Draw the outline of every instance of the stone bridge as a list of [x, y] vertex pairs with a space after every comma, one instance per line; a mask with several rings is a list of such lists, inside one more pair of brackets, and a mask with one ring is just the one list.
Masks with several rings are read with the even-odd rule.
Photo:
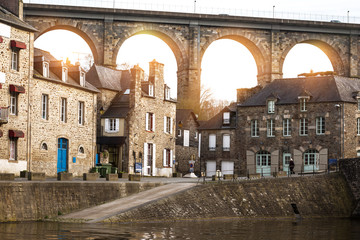
[[[340, 23], [245, 17], [222, 15], [215, 15], [180, 13], [116, 9], [30, 4], [24, 4], [24, 10], [25, 20], [39, 30], [35, 35], [35, 39], [48, 31], [59, 29], [69, 30], [81, 36], [87, 43], [92, 51], [95, 63], [108, 66], [115, 66], [118, 53], [121, 46], [129, 38], [138, 34], [150, 34], [162, 39], [172, 50], [177, 61], [178, 95], [179, 107], [198, 108], [200, 96], [200, 78], [202, 57], [210, 44], [219, 39], [232, 39], [244, 45], [252, 54], [257, 65], [257, 75], [258, 83], [263, 85], [283, 75], [283, 63], [288, 52], [298, 43], [308, 43], [318, 47], [326, 54], [331, 62], [335, 72], [339, 75], [354, 77], [360, 76], [360, 37], [360, 25]], [[238, 81], [245, 81], [239, 71]], [[219, 69], [219, 71], [226, 71], [226, 69]]]

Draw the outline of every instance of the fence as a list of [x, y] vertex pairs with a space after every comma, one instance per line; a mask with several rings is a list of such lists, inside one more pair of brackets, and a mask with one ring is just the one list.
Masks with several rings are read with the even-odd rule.
[[135, 1], [107, 0], [24, 0], [24, 3], [38, 4], [59, 5], [76, 6], [91, 7], [104, 8], [127, 9], [161, 11], [174, 12], [193, 13], [204, 14], [227, 15], [239, 16], [254, 17], [269, 18], [288, 19], [297, 20], [334, 22], [355, 23], [360, 23], [360, 17], [350, 16], [348, 12], [346, 16], [317, 14], [306, 12], [307, 13], [293, 12], [267, 11], [230, 8], [219, 8], [199, 5], [186, 5], [164, 4]]

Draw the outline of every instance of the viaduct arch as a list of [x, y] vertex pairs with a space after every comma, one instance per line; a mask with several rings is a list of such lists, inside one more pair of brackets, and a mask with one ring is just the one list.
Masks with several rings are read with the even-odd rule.
[[318, 47], [328, 56], [336, 73], [343, 76], [360, 77], [360, 25], [339, 23], [244, 17], [233, 16], [178, 13], [116, 9], [104, 9], [34, 4], [24, 4], [25, 20], [40, 31], [35, 34], [35, 38], [48, 31], [59, 29], [69, 30], [81, 36], [89, 45], [93, 53], [95, 63], [111, 67], [116, 65], [116, 59], [119, 49], [126, 39], [138, 34], [150, 34], [160, 38], [170, 47], [176, 58], [178, 69], [178, 107], [191, 108], [198, 112], [200, 96], [200, 83], [201, 61], [206, 50], [211, 43], [219, 39], [231, 39], [239, 42], [249, 49], [256, 61], [258, 73], [257, 77], [259, 85], [264, 85], [278, 78], [282, 78], [282, 69], [285, 58], [292, 47], [299, 43], [308, 43]]

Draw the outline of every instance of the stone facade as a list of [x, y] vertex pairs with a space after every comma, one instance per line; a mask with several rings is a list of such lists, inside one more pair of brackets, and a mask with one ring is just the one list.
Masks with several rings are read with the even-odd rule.
[[[326, 53], [330, 60], [336, 73], [343, 76], [360, 76], [360, 68], [359, 53], [360, 45], [358, 27], [354, 24], [293, 20], [261, 18], [248, 18], [237, 16], [205, 15], [165, 12], [159, 16], [158, 12], [144, 11], [129, 11], [125, 9], [103, 9], [76, 7], [71, 7], [73, 17], [69, 18], [69, 6], [61, 6], [41, 5], [41, 7], [25, 4], [26, 21], [39, 29], [36, 37], [47, 31], [57, 29], [66, 29], [81, 35], [91, 48], [96, 63], [115, 67], [118, 52], [123, 43], [129, 38], [137, 34], [146, 33], [159, 37], [173, 50], [178, 66], [178, 104], [180, 108], [191, 108], [197, 113], [200, 96], [200, 77], [202, 57], [209, 46], [218, 39], [231, 39], [242, 44], [253, 54], [257, 67], [258, 83], [263, 86], [275, 79], [282, 78], [284, 60], [289, 51], [298, 43], [306, 43], [314, 45]], [[163, 17], [167, 18], [166, 24]]]
[[[0, 172], [6, 172], [18, 174], [22, 170], [28, 169], [28, 160], [30, 155], [29, 140], [29, 116], [30, 112], [29, 105], [29, 95], [30, 79], [32, 75], [33, 61], [33, 47], [34, 33], [35, 29], [23, 22], [17, 17], [11, 14], [3, 14], [7, 11], [1, 8], [0, 23], [1, 27], [0, 34], [0, 137]], [[12, 59], [16, 59], [16, 65], [12, 65]], [[13, 52], [18, 55], [13, 56]]]
[[354, 158], [350, 159], [341, 159], [339, 163], [339, 168], [342, 173], [345, 177], [350, 188], [351, 189], [355, 199], [356, 205], [355, 209], [353, 211], [353, 216], [358, 217], [360, 217], [360, 158]]

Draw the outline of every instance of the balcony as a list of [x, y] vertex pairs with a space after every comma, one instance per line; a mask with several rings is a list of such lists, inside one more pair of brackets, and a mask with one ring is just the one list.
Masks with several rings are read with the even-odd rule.
[[9, 123], [8, 122], [8, 118], [9, 108], [7, 107], [0, 107], [0, 125], [3, 124]]

